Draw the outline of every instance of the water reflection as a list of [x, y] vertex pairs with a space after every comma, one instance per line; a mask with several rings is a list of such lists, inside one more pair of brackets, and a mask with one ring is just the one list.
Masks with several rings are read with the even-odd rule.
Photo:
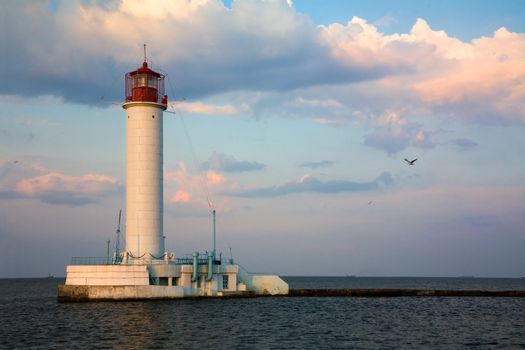
[[[0, 280], [0, 348], [109, 349], [162, 349], [207, 347], [212, 348], [293, 348], [297, 349], [330, 348], [416, 348], [501, 347], [514, 348], [525, 347], [525, 298], [287, 298], [279, 298], [182, 300], [139, 302], [56, 303], [56, 282], [37, 280], [22, 281]], [[314, 283], [315, 279], [309, 278], [295, 283]], [[330, 282], [343, 285], [348, 282], [338, 279]], [[317, 287], [327, 281], [317, 280]]]

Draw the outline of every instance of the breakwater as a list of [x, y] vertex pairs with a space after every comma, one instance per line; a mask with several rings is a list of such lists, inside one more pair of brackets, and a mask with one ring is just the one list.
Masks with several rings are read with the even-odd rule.
[[[371, 298], [416, 297], [508, 297], [521, 298], [525, 297], [525, 290], [465, 290], [443, 289], [409, 289], [369, 288], [309, 289], [290, 289], [288, 294], [284, 295], [257, 294], [253, 292], [238, 292], [224, 293], [219, 296], [194, 296], [184, 297], [182, 293], [175, 295], [163, 293], [137, 293], [136, 286], [132, 287], [121, 286], [113, 287], [104, 286], [102, 287], [96, 287], [59, 285], [58, 302], [111, 301], [152, 300], [181, 299], [236, 298], [263, 298], [270, 297], [275, 298], [282, 297], [286, 298], [293, 297], [338, 297]], [[92, 290], [103, 288], [107, 293], [103, 295]], [[132, 288], [132, 292], [125, 293], [126, 288]], [[146, 288], [151, 286], [140, 286]]]
[[291, 297], [525, 297], [525, 290], [447, 290], [425, 289], [290, 289], [288, 296]]

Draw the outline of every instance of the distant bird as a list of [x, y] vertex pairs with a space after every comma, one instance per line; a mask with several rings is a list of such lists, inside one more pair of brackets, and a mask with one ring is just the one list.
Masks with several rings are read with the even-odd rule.
[[407, 164], [411, 166], [414, 165], [414, 164], [417, 160], [417, 158], [411, 161], [405, 158], [406, 159], [404, 159]]
[[370, 205], [374, 202], [372, 201], [370, 201], [369, 200], [368, 205]]
[[14, 163], [15, 164], [16, 164], [20, 161], [16, 160], [12, 162]]

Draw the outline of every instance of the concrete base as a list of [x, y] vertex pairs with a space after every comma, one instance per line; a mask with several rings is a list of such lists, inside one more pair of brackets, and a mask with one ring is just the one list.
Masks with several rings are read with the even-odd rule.
[[246, 289], [254, 292], [259, 295], [287, 295], [289, 291], [289, 287], [287, 283], [280, 278], [280, 277], [276, 275], [272, 275], [252, 274], [247, 271], [241, 267], [239, 267], [238, 276], [239, 281], [241, 281], [246, 285]]
[[203, 297], [221, 297], [265, 295], [288, 295], [288, 285], [279, 276], [251, 274], [238, 265], [232, 264], [213, 265], [210, 271], [208, 265], [198, 265], [195, 271], [192, 264], [179, 265], [167, 263], [163, 261], [157, 261], [151, 264], [91, 265], [68, 265], [66, 281], [64, 285], [59, 286], [58, 295], [58, 301], [121, 300], [156, 299], [190, 298]]
[[163, 286], [149, 285], [127, 286], [97, 286], [75, 285], [59, 285], [58, 290], [58, 301], [64, 302], [81, 301], [137, 300], [146, 299], [172, 299], [184, 297], [184, 291], [182, 287], [176, 286]]
[[103, 301], [122, 301], [145, 300], [157, 300], [178, 299], [187, 298], [185, 299], [206, 298], [230, 298], [253, 297], [258, 295], [252, 291], [230, 291], [218, 292], [215, 296], [205, 295], [185, 295], [183, 287], [173, 286], [93, 286], [71, 285], [58, 285], [58, 302], [80, 302]]
[[149, 286], [149, 273], [146, 265], [67, 265], [66, 285], [102, 286], [127, 286], [132, 285], [136, 286], [140, 285]]

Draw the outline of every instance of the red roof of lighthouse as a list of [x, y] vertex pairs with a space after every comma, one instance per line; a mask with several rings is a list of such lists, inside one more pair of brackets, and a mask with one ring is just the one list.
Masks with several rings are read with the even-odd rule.
[[134, 71], [130, 72], [130, 76], [133, 76], [137, 74], [146, 74], [153, 75], [157, 77], [161, 77], [161, 74], [156, 72], [149, 68], [146, 61], [144, 61], [142, 65], [143, 66], [139, 68]]

